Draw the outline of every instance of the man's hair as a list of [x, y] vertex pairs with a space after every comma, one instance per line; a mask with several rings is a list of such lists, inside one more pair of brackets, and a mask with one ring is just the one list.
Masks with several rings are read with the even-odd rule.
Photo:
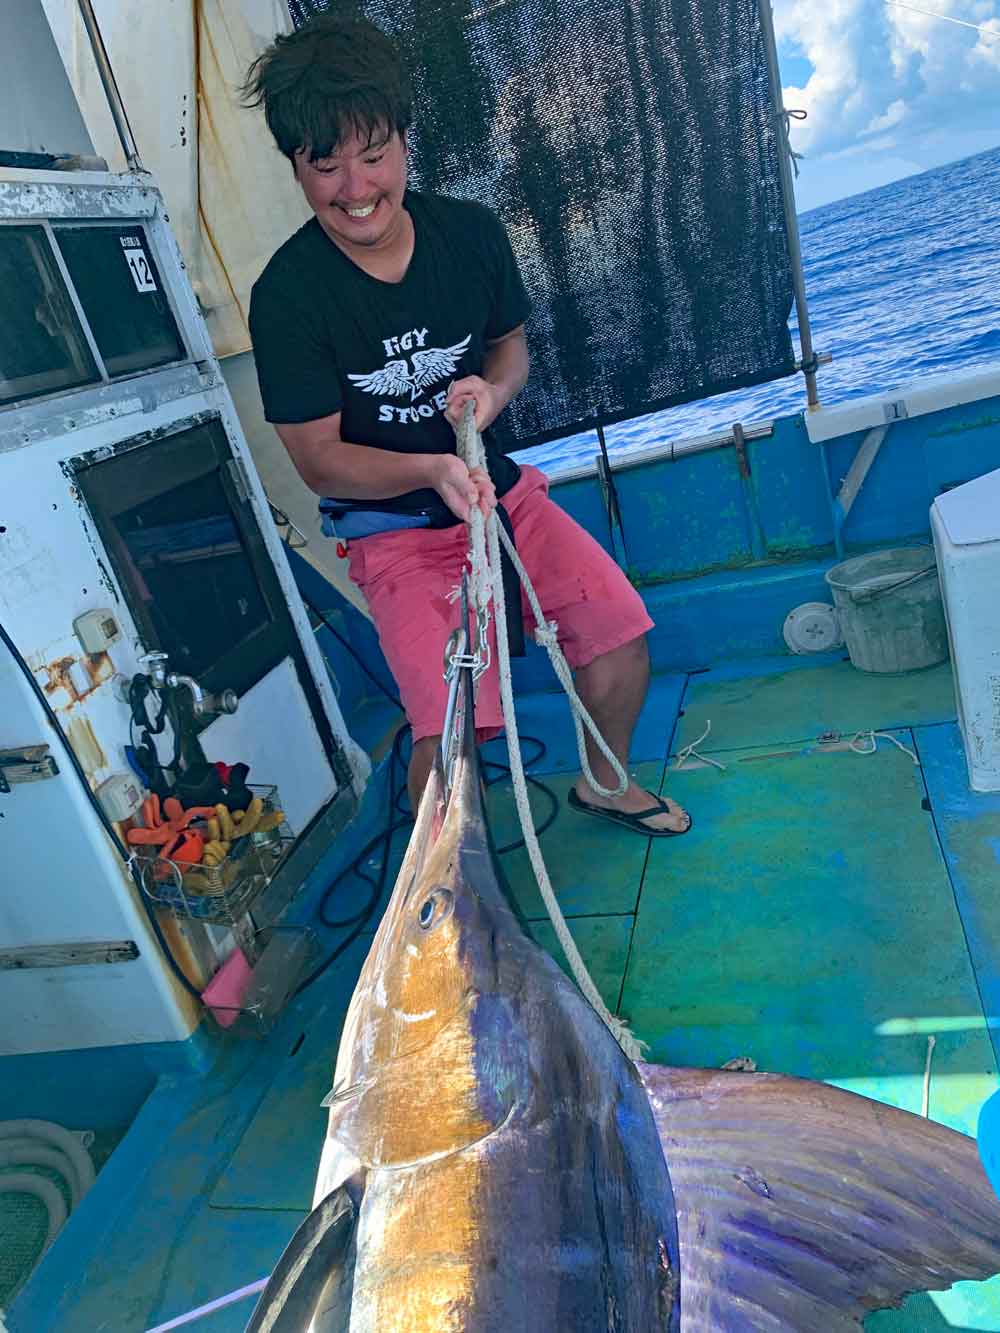
[[310, 162], [329, 157], [343, 140], [354, 133], [367, 142], [380, 133], [405, 133], [413, 119], [410, 79], [394, 42], [365, 18], [321, 14], [292, 34], [282, 35], [251, 65], [241, 91], [246, 106], [263, 106], [266, 122], [281, 152], [294, 164], [296, 152], [307, 149]]

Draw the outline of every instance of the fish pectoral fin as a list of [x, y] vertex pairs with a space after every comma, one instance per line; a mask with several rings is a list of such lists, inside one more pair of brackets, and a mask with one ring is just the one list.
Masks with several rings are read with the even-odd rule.
[[365, 1091], [370, 1085], [370, 1081], [362, 1080], [340, 1088], [334, 1087], [326, 1094], [321, 1103], [322, 1108], [328, 1109], [342, 1102], [353, 1099]]
[[749, 1327], [794, 1333], [830, 1333], [857, 1328], [867, 1312], [899, 1304], [907, 1293], [945, 1288], [962, 1279], [982, 1280], [1000, 1271], [1000, 1204], [982, 1168], [974, 1140], [921, 1117], [821, 1083], [776, 1075], [638, 1065], [661, 1138], [673, 1190], [679, 1229], [683, 1333], [700, 1333], [730, 1327], [737, 1311]]
[[258, 1301], [245, 1333], [304, 1333], [346, 1274], [356, 1222], [356, 1210], [346, 1188], [341, 1186], [330, 1193], [305, 1219], [291, 1238]]

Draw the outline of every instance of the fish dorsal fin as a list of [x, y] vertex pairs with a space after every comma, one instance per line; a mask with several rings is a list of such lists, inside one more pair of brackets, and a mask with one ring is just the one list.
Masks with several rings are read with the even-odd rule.
[[342, 1187], [331, 1192], [303, 1221], [284, 1250], [255, 1308], [244, 1333], [304, 1333], [308, 1329], [346, 1329], [348, 1316], [338, 1291], [347, 1277], [356, 1221], [356, 1211], [346, 1188]]
[[857, 1328], [867, 1312], [899, 1304], [909, 1292], [946, 1288], [960, 1279], [984, 1279], [1000, 1271], [1000, 1202], [989, 1185], [973, 1140], [936, 1123], [825, 1084], [776, 1075], [638, 1065], [659, 1130], [676, 1202], [680, 1249], [682, 1333], [748, 1329], [777, 1333], [832, 1333]]

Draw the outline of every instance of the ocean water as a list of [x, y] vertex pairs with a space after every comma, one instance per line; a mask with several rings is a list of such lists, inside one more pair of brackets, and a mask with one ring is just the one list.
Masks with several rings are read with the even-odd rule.
[[[808, 303], [815, 349], [833, 354], [833, 362], [818, 369], [820, 402], [832, 405], [933, 375], [1000, 363], [1000, 147], [804, 213], [799, 218]], [[746, 424], [802, 411], [806, 402], [803, 376], [797, 375], [674, 408], [605, 428], [608, 451], [614, 454], [723, 429], [738, 421]], [[586, 432], [529, 449], [516, 456], [549, 471], [592, 460], [598, 450], [595, 432]], [[798, 347], [793, 314], [793, 339]]]

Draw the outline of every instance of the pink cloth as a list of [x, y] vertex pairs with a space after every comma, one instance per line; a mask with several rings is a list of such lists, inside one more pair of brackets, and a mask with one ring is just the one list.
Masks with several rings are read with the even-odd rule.
[[239, 1016], [240, 1006], [251, 977], [251, 969], [241, 949], [236, 947], [202, 993], [202, 997], [221, 1027], [227, 1028], [233, 1024]]
[[[459, 606], [447, 598], [460, 581], [469, 548], [466, 524], [440, 530], [410, 529], [377, 534], [349, 543], [349, 576], [365, 595], [379, 634], [380, 645], [395, 679], [416, 740], [441, 733], [448, 689], [443, 678], [443, 655], [448, 636], [459, 623]], [[548, 498], [548, 479], [538, 469], [523, 464], [521, 477], [503, 498], [514, 529], [517, 548], [547, 619], [558, 621], [560, 645], [574, 670], [640, 636], [654, 626], [639, 595], [618, 566], [585, 530]], [[503, 728], [495, 649], [492, 666], [480, 682], [476, 708], [477, 730], [482, 741]], [[535, 624], [526, 600], [522, 597], [526, 631]]]

